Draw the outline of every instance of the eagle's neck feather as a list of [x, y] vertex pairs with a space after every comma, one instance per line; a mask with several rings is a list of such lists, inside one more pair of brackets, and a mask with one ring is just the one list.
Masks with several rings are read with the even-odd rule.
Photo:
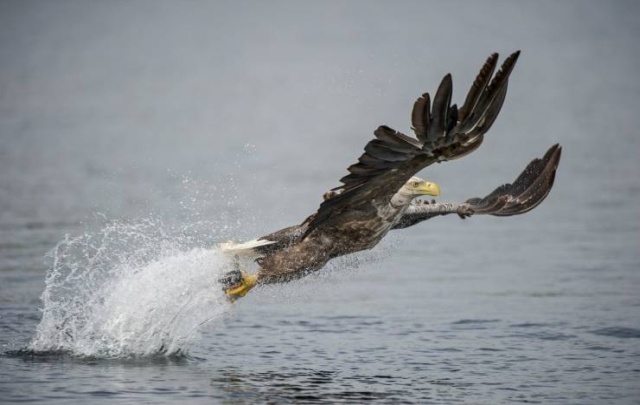
[[399, 191], [391, 198], [390, 203], [391, 206], [396, 209], [407, 209], [405, 208], [409, 206], [413, 197], [405, 194]]

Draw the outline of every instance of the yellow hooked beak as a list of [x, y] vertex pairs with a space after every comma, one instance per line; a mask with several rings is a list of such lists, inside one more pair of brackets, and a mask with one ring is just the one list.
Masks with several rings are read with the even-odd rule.
[[438, 196], [440, 195], [440, 189], [438, 184], [430, 182], [425, 181], [420, 183], [416, 189], [417, 194], [421, 195]]

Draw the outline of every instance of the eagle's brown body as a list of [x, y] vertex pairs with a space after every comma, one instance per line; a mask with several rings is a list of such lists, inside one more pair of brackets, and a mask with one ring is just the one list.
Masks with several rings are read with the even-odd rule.
[[384, 217], [374, 216], [357, 211], [353, 211], [346, 214], [340, 222], [334, 223], [330, 221], [322, 226], [315, 229], [303, 238], [309, 219], [300, 226], [285, 228], [284, 233], [267, 235], [259, 239], [270, 240], [281, 240], [284, 235], [294, 236], [281, 246], [264, 246], [265, 256], [257, 260], [260, 267], [259, 282], [266, 283], [282, 282], [302, 277], [310, 272], [321, 269], [332, 258], [373, 248], [384, 237], [394, 224], [397, 216], [395, 211]]

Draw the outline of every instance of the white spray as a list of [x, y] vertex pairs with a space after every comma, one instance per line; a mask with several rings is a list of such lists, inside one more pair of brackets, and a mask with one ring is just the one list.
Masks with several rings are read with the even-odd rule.
[[178, 238], [165, 234], [157, 222], [145, 221], [135, 224], [111, 223], [99, 232], [65, 239], [51, 253], [53, 262], [47, 276], [43, 300], [42, 319], [29, 349], [36, 351], [65, 351], [74, 355], [110, 358], [186, 354], [190, 346], [198, 339], [203, 328], [213, 324], [230, 308], [216, 280], [232, 267], [228, 257], [217, 249], [189, 248]]

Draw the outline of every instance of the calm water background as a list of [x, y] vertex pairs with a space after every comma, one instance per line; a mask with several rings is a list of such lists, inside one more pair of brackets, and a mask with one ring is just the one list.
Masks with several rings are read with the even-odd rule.
[[[508, 2], [169, 2], [1, 1], [0, 6], [0, 350], [0, 402], [93, 403], [297, 403], [312, 402], [459, 403], [640, 404], [640, 158], [640, 81], [640, 7], [634, 2]], [[411, 102], [424, 91], [434, 91], [445, 72], [454, 74], [454, 99], [459, 102], [489, 52], [506, 53], [523, 49], [502, 113], [480, 150], [465, 159], [427, 169], [421, 175], [442, 185], [442, 200], [458, 201], [485, 193], [515, 177], [528, 161], [559, 141], [565, 148], [554, 191], [540, 208], [515, 218], [440, 218], [392, 235], [373, 252], [335, 263], [321, 275], [287, 285], [258, 289], [216, 318], [189, 347], [189, 357], [116, 360], [67, 356], [16, 356], [14, 351], [29, 346], [40, 320], [46, 273], [54, 266], [46, 254], [68, 235], [105, 236], [105, 224], [115, 220], [134, 225], [152, 219], [154, 232], [159, 230], [180, 249], [206, 248], [222, 240], [251, 238], [300, 221], [317, 208], [322, 192], [334, 186], [380, 123], [408, 132]], [[132, 247], [123, 242], [109, 253], [127, 255]], [[158, 278], [153, 288], [172, 286]]]

